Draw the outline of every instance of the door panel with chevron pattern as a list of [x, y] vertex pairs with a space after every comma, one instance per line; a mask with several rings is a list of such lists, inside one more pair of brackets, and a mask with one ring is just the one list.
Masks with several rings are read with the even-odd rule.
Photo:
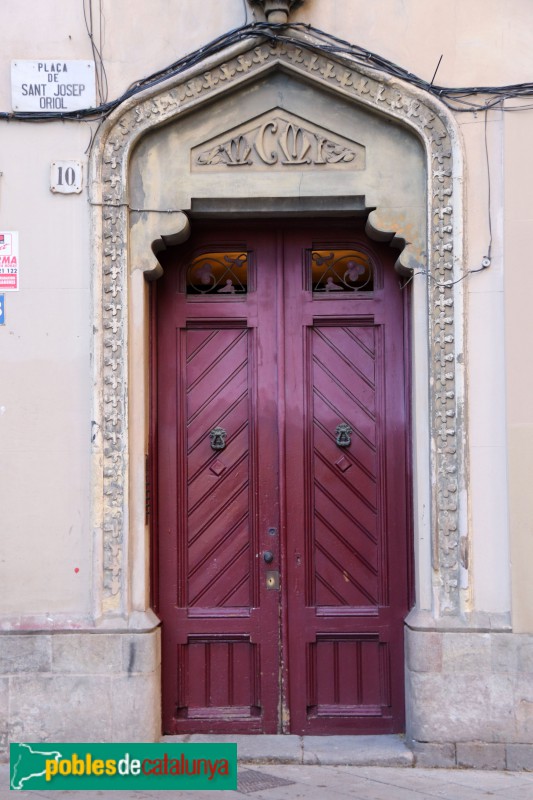
[[[209, 337], [209, 346], [203, 346], [205, 330], [186, 331], [186, 358], [187, 502], [187, 553], [182, 579], [187, 588], [187, 606], [192, 607], [248, 607], [253, 605], [250, 562], [253, 545], [250, 521], [250, 496], [253, 478], [250, 474], [250, 465], [254, 455], [250, 450], [249, 415], [249, 331], [238, 329], [217, 330], [215, 337]], [[210, 432], [218, 424], [231, 431], [231, 447], [219, 454], [207, 446]]]
[[[375, 332], [372, 328], [316, 326], [311, 333], [312, 363], [312, 393], [311, 412], [313, 421], [312, 436], [313, 456], [312, 469], [314, 521], [314, 598], [317, 606], [377, 606], [379, 598], [378, 577], [379, 552], [378, 475], [379, 456], [376, 431]], [[349, 421], [353, 439], [350, 447], [341, 452], [331, 435], [339, 419]], [[364, 333], [368, 346], [362, 346]]]
[[[388, 250], [369, 242], [356, 224], [327, 222], [309, 228], [300, 223], [256, 223], [248, 230], [228, 223], [222, 228], [201, 225], [188, 244], [170, 257], [158, 293], [158, 367], [157, 400], [159, 512], [159, 609], [163, 622], [163, 671], [165, 731], [170, 732], [390, 733], [403, 729], [403, 620], [408, 609], [408, 481], [403, 302]], [[190, 290], [186, 277], [192, 263], [198, 274]]]

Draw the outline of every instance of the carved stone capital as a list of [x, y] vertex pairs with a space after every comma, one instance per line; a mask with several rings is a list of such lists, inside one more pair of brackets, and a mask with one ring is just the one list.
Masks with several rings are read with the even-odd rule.
[[304, 0], [248, 0], [252, 5], [261, 7], [267, 21], [274, 24], [278, 23], [285, 24], [288, 22], [289, 16], [293, 9], [303, 4]]

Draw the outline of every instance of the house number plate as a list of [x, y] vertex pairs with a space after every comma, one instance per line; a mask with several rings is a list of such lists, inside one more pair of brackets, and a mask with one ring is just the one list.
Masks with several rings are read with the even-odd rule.
[[83, 183], [82, 166], [81, 162], [77, 161], [55, 161], [51, 163], [50, 189], [54, 193], [61, 193], [65, 194], [81, 192]]

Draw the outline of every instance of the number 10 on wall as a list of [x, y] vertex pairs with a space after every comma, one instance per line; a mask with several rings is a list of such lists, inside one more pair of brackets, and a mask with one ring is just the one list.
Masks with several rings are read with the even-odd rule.
[[82, 190], [83, 179], [82, 168], [82, 163], [78, 161], [55, 161], [51, 163], [51, 170], [50, 187], [52, 192], [57, 193], [80, 193]]

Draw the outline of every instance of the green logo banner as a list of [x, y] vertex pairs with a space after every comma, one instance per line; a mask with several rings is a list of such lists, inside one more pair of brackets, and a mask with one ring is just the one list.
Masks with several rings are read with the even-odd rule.
[[10, 789], [15, 790], [132, 790], [235, 790], [237, 786], [237, 747], [235, 743], [213, 744], [146, 744], [136, 743], [54, 744], [46, 743], [19, 743], [10, 745]]

